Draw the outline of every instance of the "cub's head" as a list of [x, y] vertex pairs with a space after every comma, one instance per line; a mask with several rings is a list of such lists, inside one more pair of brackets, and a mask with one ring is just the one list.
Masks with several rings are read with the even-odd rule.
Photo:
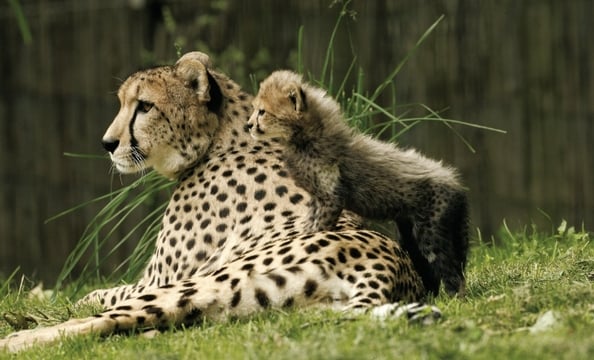
[[164, 66], [138, 72], [130, 76], [119, 88], [118, 95], [121, 107], [118, 113], [102, 139], [103, 146], [108, 151], [117, 170], [122, 173], [132, 173], [139, 172], [151, 167], [168, 178], [175, 178], [184, 170], [202, 158], [207, 151], [219, 126], [219, 115], [222, 102], [222, 93], [216, 81], [209, 71], [210, 63], [208, 56], [197, 51], [182, 56], [174, 66]]
[[305, 114], [307, 110], [306, 98], [306, 94], [304, 90], [304, 83], [301, 76], [293, 72], [284, 70], [274, 72], [260, 84], [260, 88], [258, 93], [253, 102], [253, 112], [248, 122], [248, 126], [251, 136], [258, 139], [278, 138], [282, 140], [288, 140], [294, 133], [296, 128], [302, 128], [307, 120]]

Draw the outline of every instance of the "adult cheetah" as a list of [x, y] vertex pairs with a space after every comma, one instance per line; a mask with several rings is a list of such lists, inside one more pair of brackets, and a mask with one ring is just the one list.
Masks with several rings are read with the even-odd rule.
[[[134, 73], [122, 84], [118, 92], [121, 108], [103, 138], [103, 144], [117, 169], [123, 173], [141, 172], [150, 167], [167, 177], [179, 180], [162, 220], [162, 228], [156, 240], [156, 249], [142, 276], [136, 283], [90, 293], [81, 301], [99, 301], [106, 310], [89, 318], [75, 319], [53, 326], [16, 332], [0, 340], [0, 347], [15, 351], [37, 344], [57, 341], [63, 336], [92, 333], [105, 335], [128, 329], [197, 323], [206, 318], [222, 319], [228, 316], [246, 315], [272, 307], [305, 306], [326, 306], [341, 310], [364, 309], [400, 301], [417, 301], [427, 294], [407, 254], [392, 240], [378, 233], [362, 229], [354, 216], [344, 216], [333, 231], [310, 232], [308, 210], [313, 204], [308, 193], [296, 185], [281, 161], [281, 147], [274, 142], [252, 139], [246, 126], [251, 110], [251, 96], [241, 91], [238, 85], [213, 68], [207, 55], [196, 51], [182, 56], [175, 65], [158, 67]], [[394, 309], [415, 311], [409, 305]]]
[[395, 220], [401, 233], [400, 243], [411, 256], [427, 290], [437, 294], [441, 281], [448, 293], [455, 294], [465, 289], [464, 270], [468, 254], [467, 213], [466, 196], [455, 171], [412, 150], [402, 150], [392, 144], [379, 141], [353, 130], [345, 121], [338, 103], [323, 90], [304, 82], [301, 75], [285, 70], [275, 72], [263, 81], [254, 102], [254, 111], [248, 122], [252, 136], [263, 140], [278, 139], [284, 147], [284, 159], [290, 174], [298, 184], [312, 194], [316, 204], [309, 212], [314, 231], [333, 229], [343, 208], [353, 211], [362, 216], [382, 220]]

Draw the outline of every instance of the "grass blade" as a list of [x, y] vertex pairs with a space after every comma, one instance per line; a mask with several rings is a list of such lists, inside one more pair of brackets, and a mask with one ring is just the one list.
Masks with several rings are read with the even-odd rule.
[[7, 0], [16, 18], [23, 41], [26, 45], [30, 45], [33, 40], [31, 32], [23, 11], [18, 0]]

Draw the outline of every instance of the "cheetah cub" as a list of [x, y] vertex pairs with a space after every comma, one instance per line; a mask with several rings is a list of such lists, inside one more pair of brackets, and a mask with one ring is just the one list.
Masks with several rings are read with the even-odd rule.
[[350, 210], [368, 218], [382, 220], [396, 220], [402, 247], [408, 251], [428, 290], [436, 295], [442, 281], [446, 291], [451, 295], [464, 293], [465, 282], [464, 273], [468, 249], [468, 235], [467, 231], [468, 213], [466, 196], [455, 171], [412, 150], [405, 150], [354, 131], [345, 121], [338, 103], [323, 90], [304, 82], [300, 75], [286, 70], [274, 72], [261, 83], [259, 92], [253, 103], [254, 111], [247, 124], [252, 136], [258, 139], [272, 139], [282, 144], [284, 161], [291, 175], [297, 184], [312, 194], [315, 203], [309, 213], [313, 231], [328, 230], [334, 227], [342, 209]]

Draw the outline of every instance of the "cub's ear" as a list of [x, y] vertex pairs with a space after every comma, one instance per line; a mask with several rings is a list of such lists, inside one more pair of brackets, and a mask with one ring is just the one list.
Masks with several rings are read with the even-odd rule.
[[305, 94], [302, 88], [297, 84], [290, 84], [287, 89], [287, 93], [289, 100], [293, 103], [295, 111], [302, 112], [306, 111], [307, 107]]
[[207, 69], [212, 66], [209, 56], [200, 52], [191, 52], [182, 56], [175, 64], [175, 74], [184, 81], [185, 85], [193, 89], [201, 102], [206, 102], [209, 110], [213, 112], [218, 112], [222, 103], [222, 94], [220, 88], [213, 76], [209, 73]]

